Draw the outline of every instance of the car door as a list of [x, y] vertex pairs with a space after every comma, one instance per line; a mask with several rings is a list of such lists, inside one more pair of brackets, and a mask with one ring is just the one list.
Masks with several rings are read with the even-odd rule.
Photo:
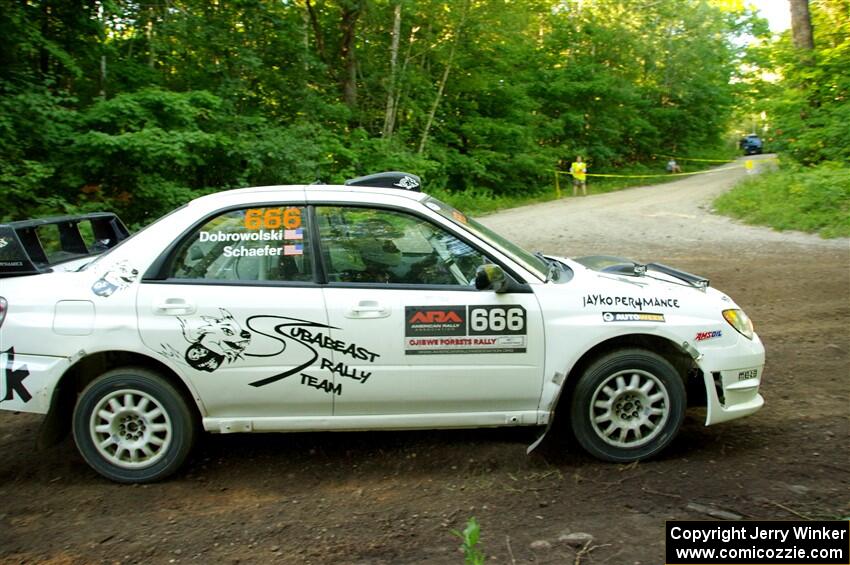
[[334, 376], [321, 368], [321, 357], [314, 346], [297, 338], [300, 329], [321, 330], [328, 328], [323, 296], [314, 278], [315, 261], [305, 207], [298, 205], [259, 204], [216, 211], [183, 236], [168, 254], [160, 274], [145, 275], [137, 295], [137, 307], [141, 337], [147, 346], [181, 370], [192, 382], [211, 418], [242, 418], [326, 416], [333, 412]]
[[474, 277], [477, 266], [494, 261], [461, 238], [426, 217], [401, 210], [351, 205], [316, 205], [315, 213], [323, 271], [327, 284], [324, 291], [333, 348], [333, 366], [325, 367], [334, 373], [343, 390], [334, 398], [334, 416], [440, 414], [488, 414], [536, 410], [542, 385], [543, 325], [539, 305], [532, 291], [499, 294], [475, 289]]

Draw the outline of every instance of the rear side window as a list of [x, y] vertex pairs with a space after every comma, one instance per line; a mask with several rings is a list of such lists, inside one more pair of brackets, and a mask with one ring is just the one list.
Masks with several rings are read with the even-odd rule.
[[229, 211], [212, 218], [204, 224], [178, 248], [169, 277], [176, 279], [194, 279], [220, 281], [272, 281], [305, 282], [313, 281], [313, 264], [307, 226], [308, 216], [305, 207], [278, 206], [250, 208]]

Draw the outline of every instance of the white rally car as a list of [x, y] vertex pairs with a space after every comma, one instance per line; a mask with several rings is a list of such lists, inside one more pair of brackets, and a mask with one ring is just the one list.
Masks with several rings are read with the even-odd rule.
[[705, 279], [659, 264], [644, 265], [608, 257], [573, 259], [529, 253], [455, 209], [418, 191], [418, 177], [402, 173], [383, 173], [349, 181], [346, 186], [278, 186], [232, 190], [198, 198], [130, 237], [114, 214], [98, 214], [0, 224], [0, 409], [47, 414], [38, 440], [44, 445], [60, 439], [70, 427], [82, 457], [99, 473], [118, 482], [147, 482], [165, 477], [183, 464], [199, 429], [219, 433], [280, 431], [404, 429], [550, 425], [556, 413], [569, 422], [579, 443], [594, 456], [619, 463], [656, 455], [676, 436], [688, 405], [707, 405], [706, 425], [750, 415], [764, 404], [759, 391], [765, 352], [746, 315], [728, 296], [712, 288]]

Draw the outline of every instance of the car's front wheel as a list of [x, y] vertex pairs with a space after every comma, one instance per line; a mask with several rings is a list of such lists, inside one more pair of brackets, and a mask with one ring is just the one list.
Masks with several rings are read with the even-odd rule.
[[100, 474], [114, 481], [124, 483], [144, 483], [162, 479], [176, 471], [186, 459], [195, 439], [195, 424], [189, 409], [181, 394], [162, 376], [150, 370], [138, 367], [127, 367], [109, 371], [96, 379], [86, 387], [78, 399], [73, 416], [73, 434], [80, 453], [89, 465]]
[[683, 420], [687, 402], [683, 380], [672, 365], [664, 358], [649, 351], [637, 349], [624, 349], [605, 355], [590, 365], [580, 378], [573, 393], [571, 405], [571, 424], [577, 440], [589, 453], [600, 459], [617, 462], [628, 462], [651, 457], [667, 446], [677, 434]]

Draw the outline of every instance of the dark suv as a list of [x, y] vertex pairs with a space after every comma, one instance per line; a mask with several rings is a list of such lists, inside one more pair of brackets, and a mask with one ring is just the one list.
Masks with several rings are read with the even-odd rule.
[[750, 134], [740, 140], [739, 147], [744, 151], [745, 155], [762, 154], [763, 150], [763, 142], [756, 134]]

